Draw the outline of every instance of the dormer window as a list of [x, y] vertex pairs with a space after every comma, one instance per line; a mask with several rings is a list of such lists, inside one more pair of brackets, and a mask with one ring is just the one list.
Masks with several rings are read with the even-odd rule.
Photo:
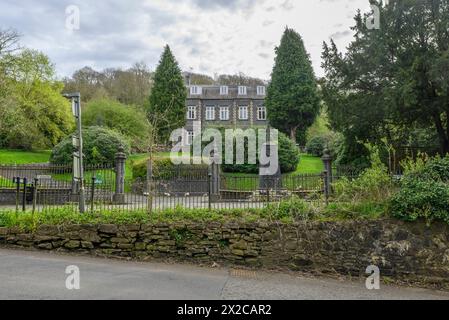
[[262, 96], [266, 94], [266, 87], [264, 86], [257, 86], [257, 95], [258, 95]]
[[220, 86], [220, 95], [228, 95], [228, 86]]
[[238, 89], [238, 95], [243, 96], [243, 95], [247, 95], [247, 87], [245, 86], [239, 86]]
[[190, 95], [201, 95], [202, 93], [202, 87], [198, 86], [191, 86], [190, 89]]

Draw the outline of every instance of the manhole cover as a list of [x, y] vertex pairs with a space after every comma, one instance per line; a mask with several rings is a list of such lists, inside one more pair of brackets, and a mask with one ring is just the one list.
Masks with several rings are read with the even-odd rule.
[[230, 271], [230, 275], [234, 277], [246, 278], [255, 279], [257, 278], [257, 275], [255, 271], [246, 270], [240, 269], [231, 269]]

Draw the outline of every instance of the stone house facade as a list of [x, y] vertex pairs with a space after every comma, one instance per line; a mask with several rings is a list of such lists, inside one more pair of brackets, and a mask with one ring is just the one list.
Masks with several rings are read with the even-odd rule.
[[211, 86], [202, 86], [192, 85], [188, 87], [188, 97], [186, 100], [187, 120], [185, 128], [188, 134], [188, 139], [189, 143], [192, 141], [194, 132], [194, 124], [199, 125], [202, 129], [211, 127], [235, 129], [239, 128], [243, 129], [252, 127], [259, 128], [268, 126], [267, 113], [264, 103], [266, 92], [266, 86], [260, 86], [253, 87], [243, 86], [221, 86], [217, 85]]

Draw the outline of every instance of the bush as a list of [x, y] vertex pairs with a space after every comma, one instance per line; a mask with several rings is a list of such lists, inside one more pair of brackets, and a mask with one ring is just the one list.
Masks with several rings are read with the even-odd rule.
[[370, 167], [370, 150], [363, 144], [359, 142], [352, 137], [344, 137], [337, 140], [335, 144], [335, 149], [334, 151], [336, 156], [334, 158], [336, 159], [335, 164], [340, 167], [352, 168], [352, 170], [357, 171], [361, 171]]
[[87, 104], [83, 114], [83, 126], [100, 126], [115, 130], [131, 140], [133, 150], [140, 151], [145, 150], [147, 143], [150, 130], [145, 113], [141, 110], [135, 107], [122, 104], [113, 100], [102, 99], [98, 100], [93, 100]]
[[419, 159], [415, 162], [409, 161], [402, 164], [406, 172], [400, 182], [401, 187], [400, 191], [391, 199], [389, 209], [392, 215], [400, 219], [407, 221], [415, 221], [419, 219], [425, 219], [429, 224], [433, 221], [444, 221], [449, 223], [449, 156], [442, 158], [438, 157], [430, 159]]
[[363, 171], [360, 176], [352, 180], [344, 177], [334, 183], [333, 186], [336, 197], [341, 201], [352, 202], [354, 203], [364, 201], [376, 202], [381, 203], [387, 201], [393, 192], [394, 190], [393, 182], [389, 174], [386, 166], [381, 162], [378, 151], [374, 151], [371, 157], [371, 167]]
[[306, 150], [308, 154], [318, 157], [322, 157], [323, 155], [324, 149], [328, 148], [327, 147], [327, 139], [323, 136], [315, 136], [309, 140], [306, 146]]
[[293, 220], [296, 221], [311, 220], [315, 217], [315, 213], [311, 206], [307, 202], [302, 199], [298, 197], [293, 197], [289, 199], [282, 201], [276, 205], [271, 205], [262, 211], [266, 214], [266, 216], [273, 220], [289, 221]]
[[[172, 178], [175, 174], [183, 176], [190, 176], [196, 173], [192, 173], [193, 170], [202, 170], [206, 175], [208, 171], [208, 165], [186, 165], [178, 166], [172, 163], [171, 158], [159, 158], [153, 160], [153, 178], [158, 179], [168, 178]], [[133, 163], [132, 170], [134, 179], [139, 178], [146, 178], [147, 174], [147, 164], [148, 160], [142, 160], [137, 162]]]
[[[115, 159], [115, 154], [119, 151], [119, 147], [123, 147], [126, 154], [129, 154], [130, 150], [129, 142], [121, 134], [109, 129], [101, 127], [88, 127], [83, 130], [83, 146], [84, 160], [85, 164], [100, 164], [113, 163]], [[74, 148], [72, 144], [72, 136], [69, 136], [56, 146], [53, 150], [49, 161], [54, 164], [71, 164], [73, 161], [73, 156]]]
[[[299, 155], [300, 157], [299, 151], [297, 147], [292, 140], [288, 138], [285, 134], [279, 132], [279, 145], [278, 149], [279, 161], [282, 173], [287, 173], [296, 171], [300, 160]], [[259, 164], [245, 164], [241, 165], [233, 164], [235, 165], [223, 165], [223, 171], [228, 172], [242, 173], [255, 174], [259, 173]], [[258, 155], [257, 157], [257, 163], [258, 163]], [[234, 158], [235, 160], [235, 153]]]

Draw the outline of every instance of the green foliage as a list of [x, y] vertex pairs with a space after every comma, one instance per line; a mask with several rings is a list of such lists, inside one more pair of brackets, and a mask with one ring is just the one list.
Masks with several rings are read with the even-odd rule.
[[306, 146], [306, 149], [307, 153], [317, 157], [322, 157], [324, 153], [324, 150], [327, 148], [328, 142], [325, 136], [315, 136], [309, 140]]
[[320, 211], [319, 218], [323, 220], [354, 220], [363, 218], [370, 219], [376, 219], [384, 217], [387, 215], [387, 204], [384, 202], [375, 202], [363, 200], [359, 202], [333, 202], [331, 203]]
[[381, 162], [378, 151], [374, 150], [371, 159], [371, 167], [367, 169], [358, 177], [352, 180], [344, 177], [337, 181], [333, 185], [335, 195], [339, 201], [351, 202], [355, 203], [360, 202], [371, 202], [384, 203], [393, 193], [395, 188], [392, 180], [388, 172], [388, 168]]
[[[279, 131], [278, 152], [280, 165], [282, 173], [288, 173], [296, 171], [300, 160], [299, 155], [299, 151], [296, 145], [286, 135]], [[248, 156], [246, 153], [245, 158], [246, 164], [241, 165], [236, 164], [230, 165], [223, 165], [223, 169], [225, 172], [246, 173], [259, 173], [259, 165], [257, 164], [247, 164], [248, 162]], [[248, 149], [247, 139], [245, 142], [245, 150], [249, 150]], [[234, 146], [234, 163], [236, 156], [235, 153], [236, 149]], [[256, 160], [257, 163], [259, 162], [258, 160], [259, 155], [257, 155]], [[224, 160], [226, 155], [224, 155]]]
[[[359, 11], [355, 17], [354, 36], [345, 53], [339, 51], [334, 41], [324, 44], [323, 57], [323, 66], [326, 76], [322, 84], [323, 94], [331, 121], [332, 127], [343, 134], [348, 142], [360, 141], [380, 145], [382, 138], [387, 137], [389, 145], [398, 146], [413, 144], [415, 130], [421, 128], [432, 131], [438, 138], [441, 153], [449, 153], [449, 130], [448, 126], [449, 110], [446, 105], [449, 100], [449, 56], [448, 51], [449, 33], [441, 31], [449, 28], [449, 6], [447, 1], [392, 1], [388, 4], [381, 5], [379, 1], [370, 1], [380, 9], [381, 25], [380, 30], [371, 30], [366, 27], [365, 19], [372, 19], [373, 12], [363, 14]], [[432, 134], [424, 140], [432, 141]]]
[[51, 151], [41, 151], [29, 152], [21, 150], [0, 150], [0, 164], [26, 164], [41, 163], [45, 163], [49, 161]]
[[354, 139], [355, 138], [350, 136], [346, 136], [341, 139], [337, 139], [335, 142], [334, 152], [336, 157], [335, 164], [338, 166], [351, 168], [352, 169], [358, 171], [364, 170], [370, 166], [370, 153], [368, 149], [365, 145]]
[[107, 99], [91, 100], [83, 110], [83, 126], [100, 126], [115, 130], [129, 139], [132, 143], [132, 148], [137, 151], [144, 151], [147, 144], [148, 135], [150, 131], [149, 125], [144, 112], [140, 109], [136, 107], [125, 105], [116, 101]]
[[[115, 155], [118, 151], [120, 147], [124, 148], [126, 154], [129, 154], [130, 149], [129, 142], [120, 134], [112, 130], [102, 127], [88, 127], [83, 130], [84, 159], [86, 164], [98, 164], [113, 163], [115, 160]], [[53, 150], [49, 161], [54, 164], [71, 164], [72, 162], [74, 149], [72, 143], [72, 136], [69, 136], [56, 146]]]
[[280, 46], [276, 48], [276, 59], [272, 74], [272, 78], [267, 90], [266, 103], [270, 124], [287, 134], [294, 140], [297, 138], [297, 131], [305, 132], [314, 122], [319, 113], [320, 107], [320, 102], [315, 77], [308, 53], [307, 53], [302, 39], [300, 35], [292, 29], [287, 28], [281, 40]]
[[[152, 168], [153, 174], [153, 178], [158, 179], [171, 178], [177, 175], [182, 175], [188, 176], [192, 174], [192, 170], [204, 170], [207, 174], [208, 166], [206, 165], [186, 165], [178, 166], [173, 163], [170, 158], [158, 158], [153, 160]], [[148, 160], [144, 159], [133, 163], [132, 170], [133, 174], [133, 178], [146, 178], [148, 165]]]
[[16, 55], [7, 55], [0, 58], [1, 85], [0, 96], [0, 148], [25, 149], [29, 150], [34, 148], [41, 149], [54, 146], [73, 130], [74, 123], [70, 108], [70, 104], [61, 94], [63, 84], [55, 80], [54, 67], [46, 56], [38, 51], [24, 50]]
[[263, 211], [271, 220], [290, 221], [307, 220], [311, 220], [315, 217], [315, 213], [310, 205], [302, 199], [298, 197], [293, 197], [288, 200], [283, 201], [276, 205], [270, 205], [267, 209]]
[[186, 119], [186, 110], [185, 103], [187, 96], [187, 92], [181, 72], [177, 62], [168, 45], [165, 48], [158, 66], [154, 75], [154, 85], [149, 100], [150, 103], [148, 111], [148, 115], [151, 124], [155, 125], [157, 139], [161, 142], [165, 142], [169, 140], [171, 132], [175, 129], [181, 128], [185, 125]]
[[429, 223], [435, 220], [449, 222], [449, 156], [443, 158], [437, 157], [429, 159], [419, 159], [415, 162], [409, 161], [403, 164], [405, 168], [405, 173], [400, 183], [401, 189], [391, 200], [389, 209], [393, 216], [406, 221], [415, 221], [419, 219], [424, 219]]

